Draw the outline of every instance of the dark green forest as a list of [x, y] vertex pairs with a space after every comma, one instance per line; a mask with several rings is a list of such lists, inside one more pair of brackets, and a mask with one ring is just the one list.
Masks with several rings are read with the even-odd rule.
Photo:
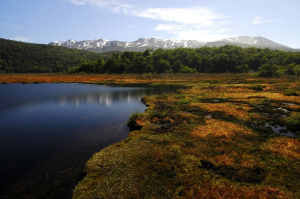
[[300, 52], [288, 52], [276, 50], [253, 48], [245, 48], [234, 46], [210, 47], [204, 47], [195, 49], [185, 48], [181, 48], [166, 50], [161, 49], [153, 50], [149, 49], [143, 52], [131, 52], [98, 54], [86, 51], [65, 48], [46, 45], [30, 44], [0, 39], [0, 71], [5, 72], [25, 73], [28, 72], [55, 72], [78, 73], [193, 73], [197, 72], [204, 73], [233, 73], [256, 72], [261, 76], [281, 76], [285, 75], [300, 76]]
[[0, 72], [15, 73], [34, 73], [32, 72], [41, 73], [48, 72], [48, 73], [65, 71], [68, 67], [77, 65], [84, 60], [89, 60], [91, 61], [99, 58], [99, 54], [75, 49], [70, 49], [62, 47], [50, 46], [51, 45], [33, 44], [20, 42], [3, 39], [0, 39]]
[[254, 72], [258, 71], [260, 76], [276, 76], [289, 75], [300, 76], [300, 52], [285, 52], [276, 50], [253, 48], [243, 48], [235, 46], [223, 46], [221, 47], [204, 47], [196, 49], [180, 48], [168, 50], [164, 50], [160, 49], [156, 50], [147, 50], [143, 52], [132, 52], [114, 53], [111, 57], [106, 60], [100, 58], [95, 61], [90, 61], [84, 62], [77, 66], [69, 69], [69, 72], [106, 73], [192, 73], [196, 72], [213, 73], [235, 73]]

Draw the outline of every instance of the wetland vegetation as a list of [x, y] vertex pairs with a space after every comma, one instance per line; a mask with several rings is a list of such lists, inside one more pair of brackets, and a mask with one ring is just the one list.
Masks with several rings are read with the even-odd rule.
[[[0, 199], [141, 199], [296, 199], [300, 199], [300, 63], [299, 34], [299, 3], [288, 1], [275, 2], [257, 1], [224, 1], [220, 2], [206, 1], [155, 1], [111, 0], [78, 0], [34, 1], [23, 3], [15, 1], [3, 1], [0, 25], [0, 34], [10, 39], [0, 39]], [[275, 42], [263, 37], [236, 36], [240, 34], [261, 34], [293, 46], [293, 48]], [[47, 45], [14, 41], [48, 42], [54, 39], [71, 38], [67, 42], [55, 41]], [[72, 39], [91, 39], [97, 35], [112, 39], [121, 39], [126, 41], [98, 39], [77, 41]], [[145, 37], [162, 36], [167, 38], [141, 38], [132, 42], [127, 41], [141, 35]], [[200, 39], [217, 41], [197, 41]], [[176, 38], [185, 40], [166, 39]]]
[[300, 80], [296, 78], [261, 78], [248, 74], [164, 74], [116, 75], [112, 74], [94, 75], [83, 75], [23, 74], [15, 75], [0, 75], [0, 82], [5, 83], [20, 82], [24, 83], [43, 82], [76, 82], [127, 85], [174, 85], [179, 88], [176, 93], [148, 96], [141, 99], [147, 107], [145, 113], [134, 114], [128, 122], [132, 130], [127, 138], [120, 142], [107, 147], [93, 155], [86, 164], [82, 178], [73, 191], [73, 199], [86, 198], [214, 198], [300, 198], [300, 142], [299, 138], [300, 90]]
[[[87, 162], [85, 170], [86, 176], [75, 188], [73, 198], [116, 198], [120, 195], [124, 198], [265, 198], [300, 198], [300, 191], [300, 163], [299, 118], [300, 100], [298, 96], [300, 85], [298, 79], [267, 79], [247, 77], [214, 75], [202, 76], [186, 76], [184, 84], [188, 87], [180, 90], [175, 94], [145, 97], [143, 101], [148, 107], [145, 113], [133, 116], [136, 125], [140, 125], [140, 130], [132, 131], [128, 138], [97, 153]], [[282, 132], [275, 132], [266, 124], [287, 126]], [[285, 90], [292, 89], [296, 95], [286, 95]]]
[[0, 178], [0, 198], [11, 199], [17, 198], [30, 199], [40, 198], [57, 199], [71, 198], [73, 189], [81, 175], [84, 165], [91, 155], [107, 146], [120, 141], [127, 137], [129, 131], [125, 123], [133, 112], [142, 112], [146, 109], [140, 98], [149, 95], [165, 93], [173, 90], [165, 87], [163, 89], [138, 87], [116, 87], [93, 84], [63, 83], [43, 83], [41, 84], [0, 84], [1, 101], [0, 108]]
[[[151, 93], [145, 93], [146, 97], [142, 99], [147, 108], [145, 113], [135, 113], [133, 109], [124, 113], [125, 109], [117, 105], [114, 110], [123, 110], [123, 114], [110, 119], [113, 123], [123, 117], [122, 128], [126, 128], [126, 119], [131, 133], [125, 138], [129, 130], [123, 130], [122, 136], [112, 142], [104, 144], [94, 143], [98, 138], [93, 139], [93, 144], [84, 149], [75, 148], [70, 154], [62, 153], [51, 161], [33, 169], [22, 181], [6, 192], [5, 198], [21, 197], [34, 198], [44, 197], [51, 198], [71, 197], [71, 191], [79, 178], [78, 183], [73, 192], [73, 199], [114, 198], [300, 198], [300, 143], [299, 139], [300, 119], [300, 53], [256, 48], [243, 48], [235, 46], [205, 47], [195, 49], [181, 48], [166, 50], [159, 49], [153, 50], [149, 49], [143, 52], [112, 52], [104, 54], [44, 45], [30, 44], [0, 39], [0, 84], [19, 83], [32, 85], [38, 83], [79, 83], [112, 85], [121, 87], [138, 86], [160, 87], [164, 90], [176, 88], [176, 92], [151, 96]], [[83, 98], [90, 102], [97, 102], [103, 98], [94, 93], [86, 98], [79, 96], [74, 102], [79, 103]], [[119, 125], [113, 125], [111, 129], [106, 127], [106, 132], [117, 133], [119, 129], [113, 129]], [[58, 120], [51, 118], [62, 126], [64, 119], [71, 119], [73, 115]], [[89, 134], [94, 131], [90, 126], [81, 131]], [[97, 151], [87, 163], [83, 172], [82, 167], [93, 152]], [[102, 147], [121, 141], [98, 152]], [[2, 168], [2, 173], [10, 175], [9, 171]], [[8, 181], [3, 181], [1, 187], [8, 186]], [[52, 107], [48, 109], [47, 113], [53, 113]], [[34, 93], [26, 95], [30, 100]], [[8, 103], [12, 103], [19, 97], [15, 97]], [[54, 169], [47, 173], [49, 165]], [[58, 159], [62, 164], [54, 164]], [[15, 146], [15, 151], [22, 150]], [[2, 108], [7, 106], [2, 102]], [[70, 164], [77, 165], [70, 168]], [[65, 101], [71, 100], [67, 97]]]

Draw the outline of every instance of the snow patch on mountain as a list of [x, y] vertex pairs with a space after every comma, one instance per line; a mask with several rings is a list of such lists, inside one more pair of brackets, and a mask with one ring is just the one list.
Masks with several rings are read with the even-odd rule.
[[113, 40], [115, 41], [104, 40], [106, 39], [87, 40], [81, 41], [69, 40], [65, 42], [59, 41], [55, 41], [48, 44], [51, 45], [60, 46], [85, 50], [89, 50], [101, 52], [114, 51], [143, 51], [149, 48], [156, 49], [160, 48], [165, 49], [172, 49], [181, 47], [188, 48], [197, 48], [205, 46], [215, 46], [232, 45], [236, 45], [244, 47], [250, 47], [267, 48], [285, 50], [293, 50], [293, 49], [283, 45], [274, 42], [266, 38], [262, 37], [258, 37], [240, 36], [241, 37], [226, 38], [218, 41], [212, 42], [204, 42], [197, 40], [175, 40], [156, 38], [140, 38], [135, 41], [129, 42], [119, 41]]

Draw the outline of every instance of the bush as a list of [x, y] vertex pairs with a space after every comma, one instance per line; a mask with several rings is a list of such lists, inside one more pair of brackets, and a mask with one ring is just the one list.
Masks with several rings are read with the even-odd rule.
[[278, 66], [276, 71], [276, 75], [279, 76], [286, 76], [287, 74], [287, 67], [283, 66]]
[[136, 123], [136, 121], [138, 118], [142, 118], [143, 117], [143, 113], [139, 113], [135, 112], [137, 113], [133, 113], [130, 117], [127, 122], [127, 126], [129, 127], [130, 131], [137, 130], [141, 129], [141, 126]]
[[181, 68], [181, 72], [184, 73], [193, 73], [197, 72], [197, 70], [193, 68], [191, 68], [187, 66], [182, 66]]
[[300, 130], [300, 113], [298, 113], [298, 114], [290, 116], [291, 117], [286, 118], [286, 122], [288, 129], [298, 131]]
[[263, 90], [265, 86], [261, 85], [255, 85], [249, 88], [256, 90], [257, 91], [263, 91]]
[[265, 64], [260, 67], [259, 68], [259, 72], [258, 70], [259, 76], [264, 77], [273, 77], [278, 76], [277, 72], [278, 68], [277, 66], [270, 64]]
[[289, 89], [285, 90], [283, 93], [285, 94], [283, 95], [290, 96], [298, 96], [298, 94], [295, 90]]

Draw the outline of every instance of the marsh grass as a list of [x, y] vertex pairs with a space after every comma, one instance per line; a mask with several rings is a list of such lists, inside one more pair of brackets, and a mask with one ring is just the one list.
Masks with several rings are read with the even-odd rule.
[[297, 131], [299, 134], [300, 130], [300, 113], [296, 113], [296, 114], [290, 116], [286, 118], [286, 123], [288, 128], [292, 130]]
[[143, 114], [136, 112], [137, 113], [133, 113], [130, 117], [127, 122], [127, 126], [129, 127], [130, 131], [136, 130], [140, 130], [141, 129], [143, 124], [144, 124], [143, 119]]
[[299, 135], [295, 138], [275, 134], [267, 124], [276, 124], [287, 125], [289, 129], [297, 133], [299, 125], [300, 97], [295, 95], [285, 95], [283, 91], [290, 89], [299, 94], [300, 83], [299, 79], [277, 78], [257, 78], [249, 75], [211, 74], [173, 74], [159, 75], [154, 74], [136, 75], [60, 75], [45, 74], [43, 75], [0, 75], [0, 82], [74, 82], [122, 84], [168, 85], [184, 86], [177, 93], [159, 96], [148, 96], [142, 99], [148, 109], [143, 114], [137, 113], [130, 117], [128, 123], [133, 123], [139, 126], [139, 130], [133, 130], [124, 141], [110, 146], [93, 155], [86, 164], [85, 171], [86, 175], [78, 184], [73, 192], [73, 199], [118, 198], [168, 198], [172, 199], [195, 198], [213, 198], [217, 199], [230, 198], [258, 198], [263, 199], [272, 198], [300, 198], [300, 142]]
[[295, 90], [291, 89], [286, 89], [288, 90], [284, 90], [284, 95], [289, 96], [298, 96], [298, 94]]
[[[125, 141], [111, 146], [95, 154], [86, 165], [87, 176], [75, 187], [73, 198], [221, 198], [300, 198], [300, 147], [299, 138], [292, 138], [275, 134], [265, 123], [287, 125], [296, 132], [298, 123], [300, 99], [296, 96], [287, 96], [283, 94], [283, 89], [292, 88], [299, 93], [298, 81], [286, 79], [260, 79], [251, 77], [221, 76], [203, 76], [192, 75], [192, 77], [184, 76], [178, 77], [186, 87], [175, 94], [160, 96], [148, 96], [142, 100], [148, 107], [143, 116], [145, 123], [140, 130], [131, 132], [129, 136]], [[138, 117], [132, 116], [138, 121]]]
[[251, 86], [250, 88], [255, 90], [258, 91], [263, 91], [263, 90], [265, 86], [261, 85], [253, 85], [255, 86]]

